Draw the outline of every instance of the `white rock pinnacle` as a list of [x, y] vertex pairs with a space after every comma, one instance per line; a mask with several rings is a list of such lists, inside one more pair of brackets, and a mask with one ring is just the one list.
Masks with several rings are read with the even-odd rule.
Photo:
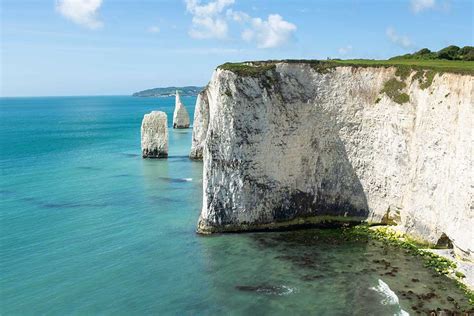
[[188, 113], [186, 109], [180, 99], [179, 93], [180, 92], [176, 91], [176, 95], [175, 108], [173, 118], [173, 128], [179, 128], [177, 129], [185, 128], [189, 128], [190, 122], [190, 118]]
[[168, 140], [167, 117], [166, 113], [159, 111], [154, 111], [150, 113], [145, 115], [142, 122], [141, 129], [141, 140], [142, 158], [166, 158], [168, 155]]

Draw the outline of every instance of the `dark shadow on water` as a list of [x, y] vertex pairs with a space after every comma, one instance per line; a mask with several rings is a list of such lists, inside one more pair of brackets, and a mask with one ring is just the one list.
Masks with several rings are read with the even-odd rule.
[[108, 206], [108, 204], [102, 203], [98, 203], [64, 202], [46, 202], [40, 199], [33, 197], [22, 197], [24, 198], [20, 198], [20, 200], [31, 203], [37, 207], [47, 209], [64, 209], [83, 208], [81, 207], [89, 208], [104, 207]]
[[103, 207], [107, 206], [107, 204], [95, 203], [43, 203], [42, 206], [44, 208], [57, 209], [61, 209], [80, 208], [85, 207], [92, 208], [99, 207]]
[[10, 190], [0, 190], [0, 196], [14, 196], [15, 194], [16, 193]]
[[137, 157], [141, 157], [141, 154], [137, 153], [120, 153], [123, 155], [127, 157], [131, 157], [133, 158]]
[[159, 177], [158, 179], [171, 183], [185, 183], [192, 182], [192, 179], [190, 178], [175, 178], [163, 177]]
[[115, 178], [123, 178], [130, 177], [134, 177], [134, 175], [128, 174], [119, 174], [117, 175], [113, 175], [110, 177]]
[[102, 170], [102, 168], [90, 166], [80, 166], [76, 168], [79, 169], [84, 170], [97, 171]]
[[181, 202], [180, 200], [167, 197], [159, 196], [151, 196], [150, 199], [151, 200], [156, 203], [157, 201], [158, 203], [160, 202], [172, 204], [179, 202]]
[[172, 155], [167, 157], [169, 158], [167, 159], [185, 159], [183, 158], [189, 159], [189, 156], [187, 155]]

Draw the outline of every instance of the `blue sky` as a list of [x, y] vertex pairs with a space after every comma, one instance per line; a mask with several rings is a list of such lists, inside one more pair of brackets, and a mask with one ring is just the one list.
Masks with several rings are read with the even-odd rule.
[[205, 85], [217, 65], [230, 61], [292, 58], [298, 59], [353, 58], [369, 58], [382, 59], [427, 47], [434, 51], [450, 44], [461, 46], [474, 44], [473, 1], [467, 0], [370, 0], [328, 0], [324, 1], [296, 0], [119, 0], [1, 0], [1, 96], [106, 95], [129, 94], [135, 91], [153, 87], [173, 85]]

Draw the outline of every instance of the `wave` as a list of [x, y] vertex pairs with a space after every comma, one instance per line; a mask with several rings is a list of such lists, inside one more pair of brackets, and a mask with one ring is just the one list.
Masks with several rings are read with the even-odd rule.
[[370, 289], [375, 291], [382, 295], [383, 299], [381, 300], [381, 304], [384, 305], [396, 305], [399, 307], [399, 311], [393, 316], [407, 316], [410, 314], [402, 309], [401, 309], [398, 296], [395, 294], [385, 282], [380, 279], [378, 281], [378, 286], [372, 287]]

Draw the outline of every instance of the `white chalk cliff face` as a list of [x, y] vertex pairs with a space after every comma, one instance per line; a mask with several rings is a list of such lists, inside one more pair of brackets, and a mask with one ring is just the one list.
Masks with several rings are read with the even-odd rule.
[[141, 140], [142, 158], [166, 158], [168, 155], [168, 140], [167, 117], [166, 113], [159, 111], [154, 111], [145, 115], [142, 121], [141, 130]]
[[[194, 125], [193, 148], [203, 148], [204, 175], [203, 186], [203, 205], [197, 231], [204, 233], [278, 228], [310, 224], [339, 224], [345, 222], [381, 222], [394, 221], [406, 233], [434, 244], [444, 235], [452, 241], [458, 254], [473, 260], [474, 247], [473, 183], [472, 161], [474, 85], [474, 76], [449, 73], [436, 74], [431, 82], [427, 73], [413, 71], [408, 74], [396, 76], [396, 68], [342, 66], [321, 71], [308, 64], [283, 62], [259, 74], [239, 74], [218, 68], [198, 104]], [[387, 82], [392, 79], [403, 83], [400, 90], [388, 91]]]
[[202, 159], [202, 155], [204, 142], [206, 135], [208, 127], [209, 119], [209, 103], [207, 91], [206, 87], [200, 94], [199, 92], [196, 102], [195, 110], [194, 115], [194, 122], [198, 124], [193, 126], [192, 144], [191, 148], [190, 157], [192, 159]]
[[190, 118], [188, 113], [183, 103], [181, 102], [180, 97], [178, 91], [176, 91], [175, 107], [174, 111], [173, 120], [173, 128], [177, 128], [180, 129], [185, 128], [189, 128], [190, 124]]

